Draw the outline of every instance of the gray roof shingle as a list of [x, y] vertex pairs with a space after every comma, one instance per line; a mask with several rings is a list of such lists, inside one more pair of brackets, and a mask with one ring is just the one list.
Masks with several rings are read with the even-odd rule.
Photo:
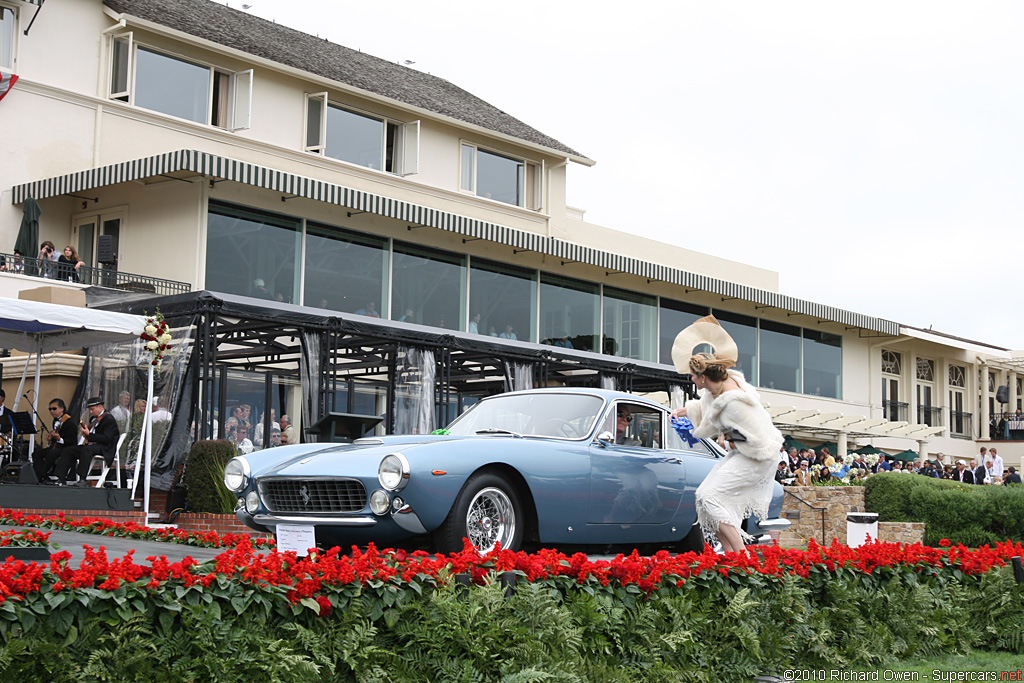
[[209, 0], [103, 0], [104, 4], [115, 11], [143, 19], [219, 44], [340, 82], [404, 103], [573, 156], [582, 157], [579, 153], [464, 90], [443, 79], [378, 58], [248, 14]]

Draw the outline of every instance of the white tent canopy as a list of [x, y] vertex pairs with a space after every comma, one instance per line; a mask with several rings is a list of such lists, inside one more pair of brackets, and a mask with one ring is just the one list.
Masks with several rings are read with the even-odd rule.
[[14, 349], [30, 353], [44, 353], [77, 349], [97, 344], [127, 340], [137, 338], [144, 328], [146, 318], [141, 316], [18, 299], [0, 299], [0, 348]]

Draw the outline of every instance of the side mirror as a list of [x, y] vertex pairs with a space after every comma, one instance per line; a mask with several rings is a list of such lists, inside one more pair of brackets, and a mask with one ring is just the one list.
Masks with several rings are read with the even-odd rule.
[[602, 431], [597, 436], [597, 442], [603, 446], [606, 446], [614, 443], [615, 438], [613, 434], [609, 431]]

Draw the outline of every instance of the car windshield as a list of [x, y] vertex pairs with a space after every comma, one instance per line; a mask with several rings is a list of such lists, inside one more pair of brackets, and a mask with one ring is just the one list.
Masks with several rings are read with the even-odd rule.
[[529, 393], [501, 395], [481, 401], [455, 420], [447, 429], [454, 435], [505, 434], [571, 439], [578, 439], [588, 436], [603, 406], [604, 400], [597, 396], [566, 393]]

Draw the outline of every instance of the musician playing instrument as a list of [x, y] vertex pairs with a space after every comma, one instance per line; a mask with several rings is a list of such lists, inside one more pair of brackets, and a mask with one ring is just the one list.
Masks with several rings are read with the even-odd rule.
[[115, 456], [115, 451], [120, 434], [115, 418], [105, 411], [103, 399], [99, 397], [89, 398], [86, 405], [91, 416], [90, 424], [79, 423], [79, 431], [86, 440], [85, 444], [65, 449], [59, 458], [56, 469], [56, 475], [63, 486], [66, 482], [76, 464], [79, 480], [72, 485], [76, 486], [86, 486], [85, 480], [91, 466], [92, 458], [96, 455], [102, 455], [108, 467], [112, 464]]
[[54, 398], [49, 403], [50, 416], [53, 421], [51, 430], [46, 431], [48, 447], [41, 450], [34, 459], [33, 465], [39, 483], [49, 483], [48, 476], [54, 472], [57, 461], [64, 449], [77, 445], [78, 430], [74, 420], [66, 412], [66, 404], [61, 398]]

